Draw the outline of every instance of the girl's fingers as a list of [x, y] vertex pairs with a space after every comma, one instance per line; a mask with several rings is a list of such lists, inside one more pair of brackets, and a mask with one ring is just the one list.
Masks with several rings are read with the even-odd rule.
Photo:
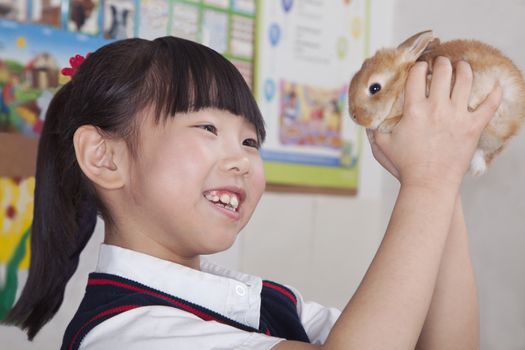
[[375, 131], [374, 133], [373, 131], [374, 143], [377, 143], [381, 145], [386, 145], [391, 137], [391, 133], [384, 133]]
[[426, 80], [428, 65], [426, 62], [417, 62], [411, 69], [408, 76], [405, 89], [406, 93], [406, 103], [409, 103], [426, 99]]
[[472, 86], [473, 76], [472, 70], [470, 64], [464, 61], [459, 61], [456, 65], [456, 78], [451, 97], [453, 103], [458, 104], [465, 107], [465, 111], [468, 107], [468, 103], [471, 91]]
[[452, 72], [452, 68], [451, 63], [449, 59], [445, 57], [440, 56], [435, 59], [433, 66], [433, 72], [429, 95], [429, 98], [433, 100], [439, 100], [441, 101], [450, 99], [451, 84]]
[[381, 141], [379, 142], [384, 142], [382, 135], [389, 135], [376, 132], [367, 129], [367, 134], [369, 137], [372, 153], [374, 157], [382, 167], [399, 180], [399, 173], [397, 169], [391, 161], [386, 156], [379, 145], [375, 141], [376, 138], [379, 137]]
[[476, 109], [473, 113], [474, 120], [480, 128], [484, 128], [489, 122], [494, 115], [496, 111], [500, 104], [502, 96], [502, 89], [498, 84], [492, 91], [485, 99]]
[[373, 130], [366, 128], [368, 129], [365, 129], [367, 136], [371, 145], [374, 143], [374, 134]]

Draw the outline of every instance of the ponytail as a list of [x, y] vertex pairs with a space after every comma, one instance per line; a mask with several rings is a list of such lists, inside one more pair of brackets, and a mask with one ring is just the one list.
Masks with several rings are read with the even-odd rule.
[[15, 325], [27, 331], [28, 337], [31, 341], [37, 333], [57, 312], [62, 302], [66, 285], [77, 268], [80, 254], [92, 235], [96, 223], [97, 213], [95, 197], [89, 183], [84, 177], [76, 161], [72, 138], [62, 125], [67, 117], [65, 112], [71, 89], [70, 82], [57, 92], [48, 109], [42, 133], [39, 142], [35, 182], [34, 213], [31, 231], [31, 262], [27, 281], [19, 299], [7, 316], [3, 323]]

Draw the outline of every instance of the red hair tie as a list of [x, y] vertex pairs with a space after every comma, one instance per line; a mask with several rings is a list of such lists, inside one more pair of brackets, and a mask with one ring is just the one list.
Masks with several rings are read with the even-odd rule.
[[78, 54], [70, 58], [69, 62], [70, 62], [71, 67], [66, 67], [61, 70], [62, 75], [67, 76], [73, 77], [76, 73], [81, 64], [85, 61], [85, 59], [89, 57], [90, 53], [89, 53], [84, 57]]

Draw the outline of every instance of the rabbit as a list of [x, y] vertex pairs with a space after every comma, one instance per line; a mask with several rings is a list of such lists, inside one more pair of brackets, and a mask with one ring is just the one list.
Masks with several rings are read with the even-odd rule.
[[433, 32], [429, 30], [413, 35], [395, 48], [380, 49], [374, 56], [365, 60], [360, 70], [352, 77], [349, 88], [349, 112], [352, 119], [358, 124], [368, 129], [377, 129], [381, 132], [390, 132], [402, 116], [405, 84], [410, 68], [418, 61], [427, 61], [429, 69], [427, 80], [427, 96], [432, 73], [432, 66], [435, 56], [447, 56], [453, 64], [463, 59], [471, 65], [473, 73], [473, 83], [468, 105], [469, 110], [475, 110], [498, 83], [502, 88], [502, 96], [501, 103], [492, 119], [482, 133], [468, 171], [475, 176], [483, 175], [494, 158], [504, 147], [512, 136], [516, 134], [525, 119], [525, 82], [520, 71], [509, 58], [505, 57], [500, 51], [482, 42], [471, 40], [454, 40], [441, 43], [439, 39], [433, 36]]

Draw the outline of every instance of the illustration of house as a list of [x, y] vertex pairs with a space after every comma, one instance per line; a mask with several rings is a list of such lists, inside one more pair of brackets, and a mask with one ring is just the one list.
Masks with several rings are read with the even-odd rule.
[[54, 58], [48, 53], [40, 53], [24, 67], [24, 72], [28, 85], [35, 89], [43, 90], [49, 88], [53, 88], [59, 86], [59, 66]]

